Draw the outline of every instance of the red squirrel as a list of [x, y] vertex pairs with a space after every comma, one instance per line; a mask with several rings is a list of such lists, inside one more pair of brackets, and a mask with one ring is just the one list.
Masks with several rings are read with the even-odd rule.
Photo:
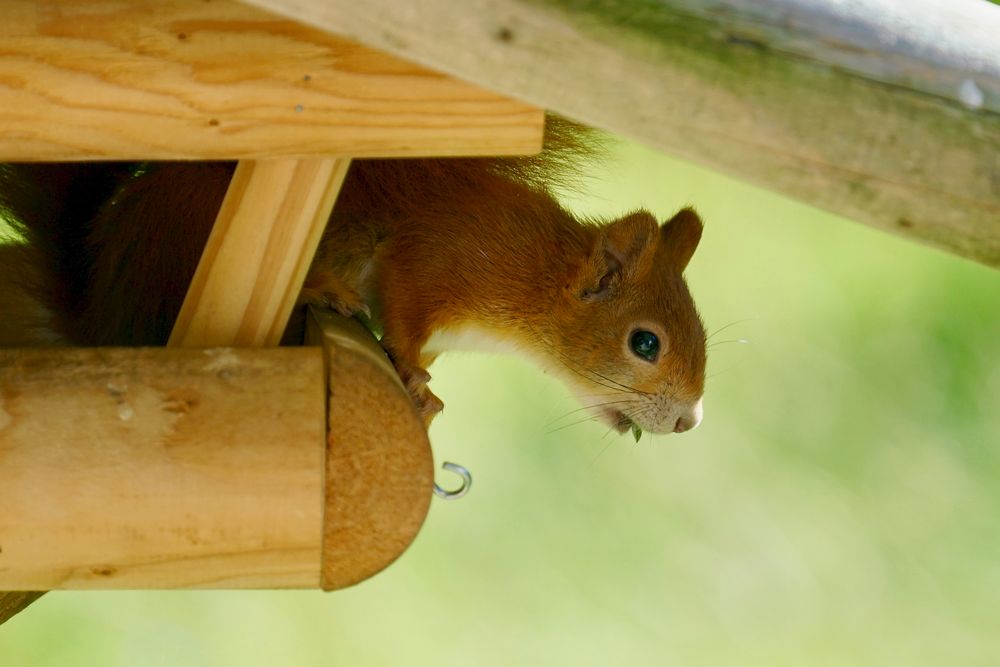
[[[326, 304], [345, 315], [366, 314], [382, 333], [382, 343], [428, 424], [443, 404], [429, 389], [427, 368], [439, 353], [457, 347], [491, 347], [521, 352], [563, 379], [595, 418], [620, 432], [684, 432], [701, 422], [706, 355], [704, 329], [682, 274], [701, 238], [702, 222], [692, 209], [684, 209], [662, 224], [643, 209], [609, 221], [581, 221], [560, 205], [547, 185], [573, 171], [573, 161], [588, 150], [585, 130], [553, 118], [549, 123], [546, 150], [538, 157], [354, 161], [344, 184], [303, 289], [303, 301]], [[228, 163], [160, 163], [111, 165], [6, 165], [0, 168], [0, 203], [29, 242], [19, 258], [0, 256], [0, 261], [23, 263], [23, 270], [13, 269], [52, 314], [51, 328], [70, 345], [164, 345], [234, 169]]]

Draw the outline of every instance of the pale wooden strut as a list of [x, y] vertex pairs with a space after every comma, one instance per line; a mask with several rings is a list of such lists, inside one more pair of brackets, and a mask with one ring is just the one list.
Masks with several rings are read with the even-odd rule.
[[191, 347], [226, 345], [247, 347], [277, 345], [293, 308], [350, 162], [346, 157], [333, 159], [241, 161], [236, 170], [170, 338], [170, 346]]

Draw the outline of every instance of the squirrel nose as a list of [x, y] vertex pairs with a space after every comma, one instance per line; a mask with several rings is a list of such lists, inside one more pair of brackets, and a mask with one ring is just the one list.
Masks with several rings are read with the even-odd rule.
[[702, 419], [703, 413], [702, 399], [699, 399], [692, 407], [689, 412], [679, 417], [676, 422], [673, 429], [675, 433], [682, 433], [693, 429], [699, 425]]

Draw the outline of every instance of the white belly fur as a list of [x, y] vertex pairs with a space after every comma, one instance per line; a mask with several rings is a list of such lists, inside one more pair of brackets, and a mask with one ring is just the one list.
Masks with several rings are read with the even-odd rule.
[[445, 352], [457, 351], [506, 354], [523, 354], [524, 351], [509, 334], [475, 324], [461, 324], [434, 332], [423, 348], [424, 352], [436, 355]]

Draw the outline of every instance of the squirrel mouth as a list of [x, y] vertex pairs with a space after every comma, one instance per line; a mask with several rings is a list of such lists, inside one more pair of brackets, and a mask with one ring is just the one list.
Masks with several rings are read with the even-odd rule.
[[605, 409], [604, 414], [610, 426], [620, 434], [630, 431], [638, 444], [643, 433], [643, 429], [621, 411], [613, 409]]
[[604, 410], [604, 415], [608, 424], [621, 435], [634, 427], [633, 421], [622, 412], [618, 410], [608, 408]]

